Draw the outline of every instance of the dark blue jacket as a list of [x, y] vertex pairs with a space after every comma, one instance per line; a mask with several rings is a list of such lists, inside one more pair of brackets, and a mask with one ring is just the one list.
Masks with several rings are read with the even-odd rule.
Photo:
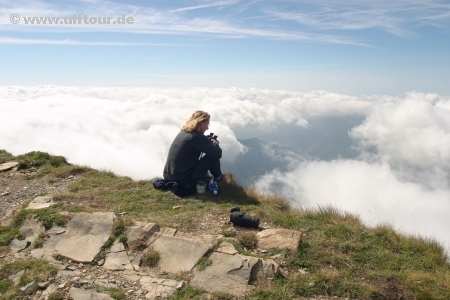
[[214, 159], [220, 159], [222, 156], [222, 149], [213, 144], [206, 136], [195, 130], [191, 132], [182, 131], [177, 135], [172, 144], [169, 151], [163, 174], [165, 180], [176, 182], [184, 187], [188, 187], [195, 166], [198, 162], [200, 155], [202, 152]]

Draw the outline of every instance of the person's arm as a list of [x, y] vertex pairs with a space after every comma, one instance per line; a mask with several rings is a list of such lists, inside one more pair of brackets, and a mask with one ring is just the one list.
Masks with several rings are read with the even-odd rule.
[[214, 159], [220, 159], [222, 156], [222, 150], [219, 146], [218, 144], [214, 144], [205, 136], [200, 134], [196, 136], [193, 140], [193, 147], [198, 150], [213, 158]]

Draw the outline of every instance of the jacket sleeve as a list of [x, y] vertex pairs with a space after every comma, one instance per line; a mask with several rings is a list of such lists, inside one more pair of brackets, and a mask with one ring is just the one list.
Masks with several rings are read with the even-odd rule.
[[199, 134], [201, 135], [197, 135], [193, 141], [193, 147], [209, 156], [214, 159], [220, 159], [222, 156], [222, 150], [218, 145], [214, 145], [206, 136]]

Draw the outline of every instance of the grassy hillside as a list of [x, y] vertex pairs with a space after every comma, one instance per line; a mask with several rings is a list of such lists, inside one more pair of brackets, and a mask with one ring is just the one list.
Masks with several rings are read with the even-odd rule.
[[[283, 198], [258, 194], [254, 189], [240, 186], [229, 173], [220, 185], [220, 196], [205, 194], [181, 199], [169, 192], [154, 189], [150, 180], [136, 181], [111, 173], [68, 164], [64, 158], [41, 152], [33, 152], [15, 157], [5, 151], [0, 150], [0, 162], [19, 161], [25, 180], [54, 183], [72, 175], [77, 178], [68, 187], [67, 191], [54, 196], [59, 205], [37, 212], [38, 216], [48, 228], [56, 223], [63, 224], [67, 219], [58, 212], [65, 211], [71, 213], [100, 211], [127, 212], [121, 220], [122, 224], [143, 221], [155, 222], [161, 226], [173, 227], [183, 232], [235, 235], [240, 242], [235, 244], [238, 250], [248, 255], [252, 247], [258, 246], [251, 242], [255, 230], [230, 231], [228, 221], [230, 208], [238, 204], [243, 212], [260, 217], [262, 226], [281, 227], [304, 231], [304, 235], [297, 253], [282, 252], [273, 248], [264, 258], [279, 252], [284, 255], [282, 267], [286, 270], [286, 277], [280, 276], [273, 281], [256, 283], [257, 290], [243, 299], [298, 299], [320, 295], [344, 297], [355, 299], [450, 299], [450, 265], [441, 245], [435, 241], [424, 238], [399, 234], [388, 225], [382, 224], [373, 228], [365, 226], [357, 216], [329, 207], [321, 207], [314, 210], [299, 210], [291, 208]], [[29, 214], [37, 214], [23, 209], [16, 213], [12, 226], [0, 227], [0, 254], [9, 250], [7, 246], [16, 234], [23, 221]], [[0, 299], [11, 299], [15, 293], [8, 277], [17, 266], [0, 259]], [[207, 292], [188, 286], [174, 295], [172, 299], [206, 299]], [[233, 299], [228, 295], [214, 294], [212, 299]], [[43, 262], [39, 262], [27, 268], [42, 268]], [[0, 186], [1, 192], [6, 186]], [[32, 173], [24, 172], [33, 169]]]

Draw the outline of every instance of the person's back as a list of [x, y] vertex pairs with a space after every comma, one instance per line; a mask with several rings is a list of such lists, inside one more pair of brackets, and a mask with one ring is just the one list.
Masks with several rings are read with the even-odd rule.
[[[219, 146], [219, 142], [209, 140], [203, 133], [208, 129], [210, 117], [208, 113], [200, 111], [196, 111], [182, 128], [181, 132], [175, 138], [170, 148], [164, 169], [164, 179], [176, 182], [184, 187], [194, 186], [197, 182], [204, 179], [209, 169], [212, 175], [216, 178], [221, 178], [222, 174], [220, 168], [220, 159], [222, 156], [222, 150]], [[206, 154], [200, 159], [201, 153]]]

